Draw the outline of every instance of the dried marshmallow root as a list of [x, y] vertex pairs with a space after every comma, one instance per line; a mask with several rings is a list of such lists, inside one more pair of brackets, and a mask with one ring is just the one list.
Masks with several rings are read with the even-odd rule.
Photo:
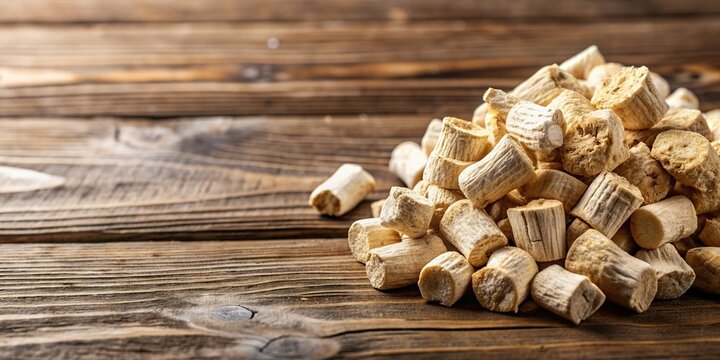
[[436, 144], [443, 126], [442, 120], [438, 119], [433, 119], [428, 125], [426, 131], [421, 140], [421, 146], [423, 151], [426, 156], [429, 156], [435, 147]]
[[671, 109], [663, 116], [662, 120], [649, 129], [630, 131], [625, 131], [625, 137], [626, 143], [630, 146], [642, 142], [652, 147], [657, 136], [661, 133], [668, 130], [683, 130], [695, 132], [704, 136], [711, 142], [714, 137], [705, 118], [699, 110], [689, 109]]
[[568, 127], [572, 124], [582, 119], [587, 114], [596, 110], [595, 108], [589, 100], [581, 94], [575, 91], [569, 90], [563, 90], [559, 95], [548, 104], [548, 108], [560, 110], [562, 112], [566, 127]]
[[580, 218], [576, 218], [567, 226], [566, 233], [566, 241], [568, 250], [571, 247], [575, 240], [587, 231], [593, 228]]
[[642, 194], [638, 188], [631, 184], [624, 178], [611, 172], [603, 172], [592, 182], [583, 196], [572, 211], [571, 215], [578, 217], [606, 236], [612, 237], [622, 225], [643, 202]]
[[651, 156], [650, 148], [644, 143], [639, 143], [630, 149], [630, 157], [613, 171], [627, 180], [641, 191], [645, 204], [651, 204], [661, 200], [667, 196], [672, 187], [673, 178], [666, 172], [660, 163]]
[[682, 257], [685, 257], [688, 251], [694, 248], [702, 247], [705, 245], [701, 242], [697, 240], [696, 241], [693, 237], [689, 237], [676, 242], [671, 243]]
[[660, 75], [654, 72], [650, 72], [651, 79], [657, 91], [660, 98], [664, 99], [668, 97], [670, 93], [670, 86], [668, 82]]
[[599, 65], [605, 64], [605, 60], [603, 56], [596, 45], [592, 45], [581, 52], [568, 59], [561, 64], [560, 63], [560, 68], [568, 72], [576, 78], [579, 79], [586, 79], [592, 69]]
[[638, 246], [633, 239], [629, 221], [626, 221], [615, 234], [611, 239], [613, 242], [626, 252], [632, 255], [637, 250]]
[[699, 240], [705, 245], [715, 247], [720, 247], [720, 217], [714, 217], [706, 220], [704, 225], [698, 235]]
[[636, 255], [637, 258], [650, 264], [655, 271], [658, 281], [656, 298], [661, 299], [676, 299], [683, 295], [691, 286], [695, 278], [695, 274], [693, 270], [684, 260], [672, 244], [665, 244], [654, 250], [639, 250]]
[[621, 71], [621, 70], [626, 67], [621, 64], [617, 63], [606, 63], [593, 67], [586, 77], [585, 82], [587, 86], [594, 90], [601, 87], [605, 81]]
[[483, 126], [484, 126], [485, 117], [488, 111], [488, 104], [484, 103], [482, 104], [481, 104], [474, 110], [472, 120], [471, 122], [476, 125]]
[[490, 145], [487, 138], [487, 132], [481, 127], [470, 122], [460, 119], [452, 117], [445, 117], [443, 120], [443, 126], [433, 152], [434, 153], [444, 158], [462, 161], [476, 161], [484, 157], [490, 150]]
[[485, 119], [485, 128], [488, 134], [488, 141], [492, 147], [496, 146], [500, 139], [508, 133], [506, 127], [505, 122], [499, 118], [500, 115], [491, 112], [487, 112]]
[[380, 217], [382, 226], [395, 230], [412, 238], [418, 238], [425, 235], [429, 227], [435, 208], [431, 201], [410, 189], [399, 187], [392, 187], [388, 197], [383, 207]]
[[528, 101], [542, 106], [546, 106], [565, 89], [573, 90], [585, 95], [589, 95], [589, 89], [578, 81], [575, 77], [555, 64], [540, 68], [536, 73], [513, 89], [510, 94], [522, 100]]
[[375, 179], [360, 166], [355, 164], [342, 164], [331, 177], [314, 189], [309, 198], [309, 204], [321, 214], [333, 216], [341, 216], [353, 209], [359, 203], [370, 193], [375, 189]]
[[602, 291], [585, 276], [572, 273], [557, 265], [553, 265], [537, 273], [531, 284], [531, 295], [534, 301], [541, 307], [577, 324], [588, 318], [600, 308], [606, 299]]
[[530, 181], [535, 175], [532, 162], [520, 145], [514, 140], [508, 136], [504, 136], [491, 152], [481, 160], [467, 167], [459, 176], [459, 186], [464, 195], [472, 201], [474, 205], [480, 208], [499, 199], [506, 194]]
[[449, 206], [458, 201], [465, 199], [462, 193], [456, 190], [445, 189], [431, 184], [427, 189], [425, 196], [434, 204], [435, 210], [430, 225], [430, 229], [436, 229]]
[[446, 158], [433, 151], [427, 161], [423, 174], [423, 180], [430, 184], [434, 184], [447, 189], [457, 190], [460, 189], [459, 180], [460, 174], [469, 166], [475, 162], [469, 161], [464, 161]]
[[427, 160], [425, 155], [419, 145], [413, 142], [403, 142], [396, 146], [391, 155], [389, 163], [389, 170], [398, 177], [410, 188], [414, 187], [422, 178], [423, 173]]
[[632, 234], [634, 239], [637, 244], [646, 249], [655, 249], [664, 244], [674, 242], [680, 240], [693, 234], [697, 230], [698, 222], [694, 207], [691, 201], [687, 198], [683, 196], [674, 196], [655, 203], [641, 207], [632, 214], [630, 220]]
[[654, 269], [648, 264], [630, 255], [618, 247], [615, 243], [598, 231], [590, 229], [577, 239], [569, 250], [566, 258], [565, 267], [569, 271], [589, 277], [591, 281], [600, 288], [610, 301], [640, 313], [644, 312], [650, 305], [657, 291], [657, 280]]
[[447, 250], [442, 241], [437, 235], [429, 234], [420, 239], [404, 238], [401, 242], [380, 247], [370, 250], [370, 255], [366, 265], [366, 272], [371, 285], [376, 289], [383, 290], [399, 288], [416, 284], [419, 278], [422, 268], [433, 259]]
[[688, 265], [694, 270], [696, 277], [692, 286], [706, 292], [713, 294], [720, 295], [720, 248], [716, 247], [698, 247], [688, 251], [685, 258]]
[[[522, 100], [501, 90], [492, 88], [488, 88], [483, 97], [483, 99], [487, 105], [488, 113], [494, 114], [500, 122], [504, 123], [511, 109]], [[487, 119], [486, 115], [485, 119]]]
[[348, 233], [348, 240], [349, 246], [353, 255], [357, 261], [364, 264], [369, 259], [369, 251], [375, 248], [391, 244], [401, 242], [400, 234], [396, 231], [382, 226], [380, 218], [370, 218], [355, 221], [350, 227]]
[[444, 306], [450, 307], [460, 299], [470, 287], [471, 279], [474, 269], [462, 255], [453, 251], [448, 251], [438, 256], [426, 265], [422, 270], [419, 277], [418, 285], [422, 297], [429, 301], [437, 302]]
[[475, 267], [480, 267], [486, 264], [489, 255], [497, 249], [507, 245], [507, 239], [503, 233], [492, 219], [482, 210], [474, 207], [472, 203], [468, 200], [461, 200], [450, 206], [446, 211], [439, 225], [439, 232], [442, 237], [458, 249], [468, 260], [471, 265]]
[[548, 153], [562, 145], [564, 132], [563, 130], [564, 124], [563, 115], [561, 111], [552, 109], [534, 104], [526, 101], [522, 101], [512, 107], [508, 114], [505, 125], [507, 132], [516, 140], [527, 148], [533, 151], [543, 153]]
[[714, 139], [714, 143], [716, 142], [720, 143], [720, 109], [715, 109], [703, 114], [704, 117], [712, 134], [712, 138]]
[[532, 201], [525, 206], [508, 209], [507, 213], [512, 229], [513, 236], [516, 246], [528, 252], [538, 262], [554, 261], [564, 258], [566, 254], [565, 223], [565, 214], [562, 203], [557, 200], [550, 200], [540, 199]]
[[683, 108], [686, 109], [699, 109], [699, 101], [697, 97], [689, 90], [681, 87], [677, 89], [670, 95], [665, 99], [670, 108], [677, 109]]
[[371, 213], [374, 218], [379, 218], [386, 199], [382, 199], [375, 201], [370, 204], [371, 208]]
[[698, 215], [718, 211], [720, 211], [720, 185], [707, 191], [702, 191], [692, 187], [680, 184], [676, 184], [675, 191], [680, 194], [690, 199]]
[[508, 243], [514, 243], [514, 237], [512, 231], [512, 226], [510, 222], [507, 218], [506, 218], [498, 221], [497, 220], [497, 225], [500, 230], [501, 230], [508, 240]]
[[539, 198], [559, 200], [563, 205], [565, 212], [570, 212], [587, 189], [587, 185], [573, 176], [561, 171], [548, 169], [539, 169], [535, 171], [535, 178], [518, 189], [520, 193], [528, 199], [541, 199]]
[[718, 188], [718, 179], [720, 179], [720, 157], [707, 139], [701, 135], [693, 132], [677, 130], [668, 130], [658, 135], [655, 141], [650, 155], [660, 162], [666, 171], [674, 177], [681, 184], [706, 192]]
[[538, 271], [537, 264], [530, 254], [521, 249], [514, 247], [504, 247], [493, 252], [486, 266], [472, 275], [472, 288], [481, 306], [491, 311], [500, 312], [518, 312], [519, 305], [525, 300], [529, 292], [530, 283]]
[[660, 97], [652, 82], [648, 68], [643, 66], [639, 68], [629, 67], [623, 69], [606, 81], [595, 92], [592, 98], [593, 105], [599, 109], [611, 109], [621, 120], [625, 129], [637, 130], [650, 128], [661, 119], [668, 109], [668, 105]]
[[587, 114], [580, 120], [574, 122], [568, 128], [564, 137], [564, 145], [559, 149], [564, 169], [571, 174], [586, 177], [592, 177], [605, 170], [611, 171], [623, 162], [629, 158], [630, 154], [624, 140], [624, 131], [618, 117], [611, 110], [597, 110]]

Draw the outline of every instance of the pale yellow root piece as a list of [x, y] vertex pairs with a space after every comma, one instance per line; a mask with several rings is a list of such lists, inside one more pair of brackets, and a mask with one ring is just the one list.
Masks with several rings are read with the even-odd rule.
[[557, 200], [537, 199], [524, 206], [512, 208], [507, 210], [508, 219], [511, 223], [513, 236], [516, 246], [528, 252], [537, 262], [544, 262], [558, 260], [564, 258], [566, 254], [565, 221], [565, 214], [562, 203]]
[[701, 135], [693, 132], [677, 130], [668, 130], [658, 135], [655, 141], [650, 155], [660, 162], [665, 170], [681, 184], [697, 189], [703, 192], [707, 192], [719, 187], [717, 182], [720, 177], [720, 157], [707, 139]]
[[596, 110], [595, 108], [589, 100], [581, 94], [575, 91], [569, 90], [563, 90], [559, 95], [548, 104], [548, 108], [560, 110], [562, 112], [566, 127], [568, 127], [572, 124], [582, 119], [587, 114]]
[[672, 188], [673, 179], [664, 169], [660, 163], [651, 156], [650, 148], [644, 143], [640, 143], [630, 148], [630, 158], [614, 169], [615, 173], [627, 179], [630, 183], [634, 185], [641, 191], [645, 204], [651, 204], [661, 200], [666, 197]]
[[431, 184], [427, 189], [426, 196], [434, 205], [435, 209], [430, 225], [430, 229], [437, 229], [441, 220], [449, 206], [458, 201], [465, 199], [464, 195], [460, 191], [447, 189]]
[[412, 188], [421, 180], [425, 166], [427, 162], [427, 158], [419, 145], [413, 142], [402, 142], [392, 151], [389, 163], [389, 170], [399, 178], [407, 187]]
[[383, 290], [399, 288], [417, 284], [422, 268], [433, 259], [447, 250], [442, 241], [437, 235], [429, 234], [419, 239], [404, 238], [401, 242], [380, 247], [370, 250], [370, 255], [366, 265], [366, 272], [371, 285], [376, 289]]
[[660, 75], [654, 72], [651, 72], [650, 75], [653, 83], [658, 93], [659, 97], [663, 99], [667, 98], [670, 94], [670, 86], [666, 79], [665, 79]]
[[630, 131], [625, 131], [625, 138], [626, 142], [629, 146], [633, 146], [638, 143], [642, 142], [652, 147], [658, 135], [663, 132], [669, 130], [682, 130], [691, 131], [702, 135], [711, 141], [715, 138], [705, 118], [699, 110], [689, 109], [670, 109], [665, 115], [662, 120], [649, 129]]
[[485, 119], [485, 128], [488, 134], [488, 141], [492, 147], [496, 146], [500, 139], [508, 133], [506, 127], [504, 120], [500, 121], [499, 115], [491, 112], [487, 112]]
[[477, 161], [484, 157], [490, 150], [490, 146], [487, 133], [485, 129], [468, 121], [452, 117], [445, 117], [443, 120], [443, 126], [433, 152], [444, 158], [462, 161]]
[[688, 251], [685, 258], [687, 263], [694, 270], [696, 277], [692, 287], [714, 294], [720, 295], [720, 248], [716, 247], [698, 247]]
[[593, 228], [580, 218], [576, 218], [567, 226], [566, 233], [566, 241], [568, 250], [571, 247], [575, 240], [587, 231]]
[[612, 237], [633, 212], [641, 206], [643, 198], [639, 189], [620, 176], [611, 172], [603, 172], [592, 182], [583, 196], [572, 211], [571, 215], [580, 218], [606, 236]]
[[421, 140], [421, 146], [423, 151], [426, 156], [429, 156], [435, 147], [441, 131], [443, 125], [442, 120], [438, 119], [432, 119], [427, 128], [426, 131]]
[[395, 230], [412, 238], [418, 238], [425, 235], [429, 227], [435, 208], [432, 202], [419, 194], [409, 189], [400, 187], [392, 187], [381, 212], [380, 217], [382, 226]]
[[454, 190], [460, 189], [459, 182], [459, 176], [467, 167], [474, 163], [473, 161], [464, 161], [446, 158], [433, 151], [428, 159], [423, 175], [423, 180], [431, 184], [434, 184], [441, 187]]
[[474, 124], [480, 126], [484, 126], [485, 117], [488, 111], [488, 104], [484, 103], [476, 107], [476, 108], [473, 113], [472, 122]]
[[554, 64], [540, 68], [536, 73], [513, 89], [510, 94], [517, 98], [543, 106], [547, 105], [565, 89], [573, 90], [585, 95], [589, 95], [589, 89], [568, 72], [561, 69], [558, 65]]
[[500, 199], [486, 206], [485, 210], [490, 217], [496, 222], [502, 219], [507, 218], [507, 210], [514, 207], [519, 206], [526, 205], [527, 202], [513, 197], [508, 194]]
[[697, 215], [706, 214], [711, 212], [720, 211], [720, 186], [716, 186], [708, 191], [702, 191], [692, 187], [683, 185], [678, 183], [675, 188], [676, 192], [690, 199], [694, 206]]
[[568, 127], [564, 137], [564, 143], [560, 150], [562, 162], [566, 171], [572, 174], [585, 177], [592, 177], [605, 170], [611, 171], [630, 157], [629, 150], [624, 140], [624, 131], [618, 117], [611, 110], [597, 110], [587, 114], [580, 120], [574, 122]]
[[370, 218], [355, 221], [350, 227], [348, 233], [348, 240], [349, 246], [353, 255], [357, 261], [364, 264], [369, 259], [369, 250], [391, 244], [396, 243], [401, 241], [400, 234], [396, 231], [382, 226], [379, 218]]
[[[634, 253], [637, 247], [632, 237], [629, 225], [629, 222], [625, 222], [611, 239], [613, 242], [626, 252], [630, 254]], [[576, 239], [586, 231], [592, 229], [592, 227], [582, 220], [576, 217], [566, 229], [566, 236], [567, 248], [570, 248]]]
[[704, 118], [705, 118], [710, 130], [712, 134], [714, 141], [720, 144], [720, 109], [715, 109], [703, 114]]
[[699, 101], [697, 97], [689, 90], [681, 87], [677, 89], [665, 99], [670, 108], [676, 109], [680, 108], [689, 109], [699, 109]]
[[442, 237], [458, 249], [468, 260], [471, 265], [475, 267], [480, 267], [486, 263], [490, 254], [497, 249], [507, 245], [507, 238], [492, 219], [482, 210], [474, 207], [472, 203], [468, 200], [461, 200], [450, 206], [446, 211], [439, 225], [439, 232]]
[[343, 164], [337, 169], [333, 175], [315, 188], [311, 194], [309, 200], [310, 205], [321, 214], [333, 216], [341, 216], [353, 209], [358, 204], [370, 193], [375, 189], [375, 179], [360, 166], [355, 164]]
[[506, 134], [486, 157], [474, 164], [467, 167], [459, 176], [459, 186], [464, 195], [474, 203], [476, 207], [483, 208], [488, 204], [497, 200], [512, 190], [521, 186], [533, 179], [535, 174], [532, 162], [520, 145]]
[[382, 199], [375, 201], [370, 204], [371, 208], [371, 213], [374, 218], [379, 218], [386, 199]]
[[501, 90], [492, 88], [488, 88], [483, 97], [483, 99], [487, 105], [487, 112], [490, 113], [495, 114], [500, 121], [504, 123], [511, 109], [522, 100]]
[[564, 267], [569, 271], [589, 277], [591, 281], [599, 287], [611, 302], [641, 313], [649, 307], [657, 291], [657, 280], [654, 269], [647, 263], [636, 258], [621, 249], [607, 237], [595, 230], [591, 229], [587, 231], [576, 240], [568, 251]]
[[528, 149], [540, 153], [548, 153], [559, 147], [563, 144], [564, 126], [563, 113], [559, 110], [541, 106], [525, 101], [521, 101], [511, 108], [507, 116], [505, 126], [508, 134]]
[[568, 72], [576, 78], [579, 79], [586, 79], [592, 69], [599, 65], [605, 64], [605, 60], [603, 56], [596, 45], [591, 45], [591, 46], [563, 62], [560, 66], [560, 68]]
[[594, 90], [601, 87], [605, 80], [609, 79], [613, 76], [621, 71], [625, 66], [621, 64], [617, 63], [606, 63], [593, 67], [586, 77], [585, 82], [586, 86]]
[[697, 218], [693, 204], [687, 197], [677, 195], [660, 201], [655, 203], [643, 206], [636, 210], [631, 216], [630, 221], [633, 238], [637, 244], [646, 249], [655, 249], [664, 244], [674, 242], [682, 239], [691, 235], [696, 231], [698, 224]]
[[570, 272], [558, 265], [551, 265], [537, 274], [534, 278], [531, 285], [531, 295], [534, 301], [541, 307], [577, 324], [588, 318], [600, 308], [605, 300], [605, 295], [588, 277]]
[[428, 301], [437, 302], [444, 306], [450, 307], [460, 299], [470, 287], [471, 279], [474, 269], [462, 255], [457, 252], [452, 251], [448, 251], [436, 257], [423, 268], [420, 274], [418, 285], [422, 297]]
[[625, 129], [636, 130], [651, 128], [655, 123], [659, 122], [668, 109], [668, 105], [660, 97], [651, 79], [649, 70], [645, 67], [626, 67], [606, 81], [595, 92], [592, 98], [593, 105], [599, 109], [611, 109], [620, 119]]
[[702, 229], [698, 235], [699, 240], [706, 246], [716, 247], [720, 247], [720, 217], [714, 217], [706, 220], [704, 225]]
[[472, 275], [472, 287], [476, 297], [481, 306], [491, 311], [500, 312], [517, 312], [520, 305], [526, 298], [529, 292], [530, 283], [538, 271], [537, 264], [530, 254], [521, 249], [514, 247], [504, 247], [493, 252], [486, 266]]
[[535, 171], [535, 178], [518, 189], [526, 199], [552, 199], [561, 201], [565, 212], [570, 212], [587, 189], [587, 185], [573, 176], [561, 171], [548, 169], [539, 169]]
[[684, 260], [672, 244], [665, 244], [654, 250], [641, 250], [637, 252], [636, 257], [650, 264], [655, 271], [658, 282], [656, 298], [661, 299], [676, 299], [683, 295], [691, 286], [695, 278], [695, 274], [693, 270]]

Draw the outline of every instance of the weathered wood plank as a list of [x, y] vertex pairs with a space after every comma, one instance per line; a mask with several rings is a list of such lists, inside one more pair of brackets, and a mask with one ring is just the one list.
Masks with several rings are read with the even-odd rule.
[[382, 22], [343, 23], [251, 24], [202, 23], [198, 24], [109, 24], [90, 26], [0, 26], [0, 102], [0, 114], [7, 116], [63, 115], [167, 116], [205, 115], [410, 113], [443, 114], [448, 112], [469, 114], [487, 86], [507, 88], [515, 85], [543, 65], [561, 60], [595, 42], [610, 60], [631, 64], [644, 64], [668, 77], [673, 87], [686, 86], [697, 92], [705, 109], [720, 107], [720, 21], [715, 17], [694, 18], [692, 27], [685, 18], [575, 23], [511, 23], [499, 21], [437, 21], [397, 24]]
[[601, 17], [638, 17], [719, 14], [720, 7], [716, 1], [694, 0], [680, 2], [668, 0], [640, 1], [611, 0], [600, 2], [585, 0], [555, 0], [540, 3], [528, 0], [507, 2], [467, 0], [458, 0], [448, 3], [425, 0], [376, 0], [354, 1], [311, 0], [299, 1], [273, 0], [207, 0], [203, 1], [181, 0], [127, 0], [123, 1], [101, 0], [24, 0], [0, 2], [0, 22], [10, 23], [27, 22], [142, 22], [177, 21], [186, 22], [209, 21], [317, 21], [340, 20], [395, 20], [460, 19], [531, 18], [548, 19], [569, 18], [574, 20]]
[[362, 356], [424, 358], [442, 354], [455, 357], [548, 358], [606, 357], [639, 358], [713, 357], [720, 348], [720, 305], [716, 299], [693, 291], [679, 300], [655, 302], [645, 314], [635, 314], [609, 304], [577, 328], [527, 302], [518, 316], [483, 311], [470, 294], [452, 309], [424, 303], [413, 288], [383, 293], [369, 287], [362, 265], [354, 262], [344, 239], [291, 240], [231, 242], [145, 242], [89, 244], [0, 244], [4, 259], [0, 267], [0, 358], [158, 356], [177, 358], [231, 357], [292, 358], [358, 357]]

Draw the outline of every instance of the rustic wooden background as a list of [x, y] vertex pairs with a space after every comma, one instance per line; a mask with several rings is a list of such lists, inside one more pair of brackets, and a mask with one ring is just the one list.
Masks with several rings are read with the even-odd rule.
[[578, 328], [526, 302], [518, 316], [483, 312], [470, 295], [452, 310], [424, 303], [413, 289], [382, 293], [369, 288], [363, 266], [352, 261], [344, 237], [351, 221], [369, 216], [369, 200], [341, 219], [321, 218], [306, 205], [308, 193], [343, 161], [360, 163], [378, 178], [378, 189], [368, 200], [380, 199], [397, 180], [385, 170], [390, 150], [402, 140], [418, 141], [430, 117], [448, 115], [468, 118], [487, 86], [510, 88], [542, 65], [560, 61], [591, 44], [597, 44], [610, 61], [646, 65], [665, 76], [673, 87], [687, 86], [699, 96], [704, 110], [720, 108], [720, 1], [623, 0], [489, 1], [368, 0], [364, 1], [292, 0], [0, 0], [0, 165], [28, 169], [65, 178], [63, 187], [39, 173], [21, 174], [0, 167], [0, 358], [154, 357], [175, 358], [253, 357], [258, 358], [396, 357], [416, 358], [444, 356], [520, 358], [637, 357], [716, 357], [720, 348], [720, 306], [717, 299], [692, 291], [681, 300], [656, 302], [647, 313], [636, 315], [609, 304]]

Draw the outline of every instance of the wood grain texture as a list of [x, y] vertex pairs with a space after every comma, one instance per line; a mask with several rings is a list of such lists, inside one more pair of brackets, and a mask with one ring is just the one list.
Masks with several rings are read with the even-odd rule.
[[4, 259], [0, 269], [0, 358], [75, 357], [124, 357], [209, 358], [213, 357], [312, 358], [375, 356], [379, 357], [430, 358], [442, 355], [464, 358], [491, 357], [537, 358], [618, 357], [648, 358], [713, 357], [720, 348], [720, 309], [716, 299], [693, 292], [679, 300], [655, 302], [645, 314], [635, 314], [608, 304], [578, 328], [528, 302], [517, 316], [483, 311], [470, 294], [450, 309], [424, 303], [415, 288], [382, 293], [369, 287], [362, 265], [352, 259], [345, 238], [235, 242], [152, 242], [54, 245], [44, 244], [0, 244]]

